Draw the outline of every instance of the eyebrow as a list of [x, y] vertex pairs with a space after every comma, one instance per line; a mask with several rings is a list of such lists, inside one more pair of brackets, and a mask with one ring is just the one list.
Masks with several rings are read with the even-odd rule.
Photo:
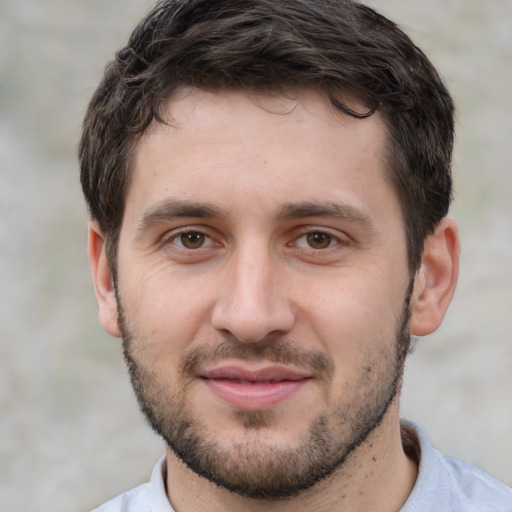
[[210, 205], [196, 202], [192, 202], [185, 200], [164, 200], [151, 207], [143, 213], [141, 220], [137, 225], [137, 230], [142, 230], [162, 222], [168, 221], [174, 218], [198, 218], [202, 219], [207, 218], [224, 218], [220, 211]]
[[[276, 219], [301, 219], [309, 217], [329, 217], [362, 224], [370, 228], [374, 228], [375, 224], [372, 216], [361, 209], [343, 202], [320, 203], [316, 202], [301, 202], [297, 203], [289, 203], [282, 206], [277, 210]], [[137, 230], [144, 230], [154, 225], [176, 218], [225, 219], [226, 215], [216, 208], [209, 204], [184, 200], [176, 200], [168, 199], [160, 202], [146, 210], [137, 226]]]
[[302, 202], [298, 203], [292, 203], [286, 204], [279, 209], [277, 217], [283, 219], [297, 219], [309, 217], [330, 217], [358, 223], [365, 225], [371, 228], [375, 227], [375, 222], [373, 216], [361, 209], [348, 203], [340, 202], [323, 203], [311, 202]]

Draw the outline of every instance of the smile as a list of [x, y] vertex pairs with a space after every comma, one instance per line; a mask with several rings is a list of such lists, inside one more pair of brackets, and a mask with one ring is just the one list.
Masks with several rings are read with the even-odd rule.
[[266, 410], [276, 406], [294, 395], [313, 378], [309, 375], [286, 368], [278, 367], [269, 367], [254, 371], [234, 366], [227, 366], [206, 371], [201, 375], [201, 379], [215, 396], [225, 403], [237, 409], [253, 411], [260, 410]]

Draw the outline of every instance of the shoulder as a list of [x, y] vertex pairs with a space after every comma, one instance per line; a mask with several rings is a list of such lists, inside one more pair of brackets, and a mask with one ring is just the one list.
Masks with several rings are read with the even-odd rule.
[[425, 431], [417, 425], [411, 422], [403, 422], [402, 427], [409, 439], [413, 438], [417, 447], [419, 462], [419, 474], [414, 488], [409, 498], [401, 512], [425, 512], [445, 510], [452, 512], [512, 512], [512, 489], [473, 465], [459, 459], [444, 455], [432, 447]]
[[464, 510], [479, 512], [486, 512], [491, 510], [497, 512], [512, 512], [512, 489], [503, 483], [478, 468], [466, 462], [456, 458], [439, 454], [445, 469], [444, 473], [451, 484], [453, 491], [454, 498], [467, 506]]
[[145, 483], [129, 490], [111, 499], [93, 510], [92, 512], [149, 512], [150, 510], [149, 505], [150, 501], [149, 497], [150, 483]]
[[151, 476], [150, 482], [135, 487], [128, 491], [113, 498], [91, 512], [174, 512], [167, 497], [165, 486], [165, 458], [162, 458], [156, 465]]

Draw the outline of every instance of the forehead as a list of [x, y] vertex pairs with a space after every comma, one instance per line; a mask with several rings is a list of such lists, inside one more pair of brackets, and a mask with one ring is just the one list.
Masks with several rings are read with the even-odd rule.
[[[229, 91], [210, 93], [188, 88], [179, 90], [161, 110], [166, 124], [153, 124], [137, 143], [132, 162], [132, 177], [126, 203], [158, 202], [176, 194], [180, 199], [197, 200], [201, 202], [222, 201], [227, 206], [240, 198], [244, 201], [255, 201], [262, 207], [279, 208], [280, 204], [295, 201], [327, 200], [341, 192], [351, 194], [369, 187], [390, 189], [386, 175], [386, 131], [378, 112], [367, 119], [355, 119], [336, 110], [325, 95], [314, 92], [284, 95], [257, 94]], [[349, 108], [365, 113], [365, 106], [349, 98]]]
[[[224, 135], [239, 136], [252, 132], [251, 135], [265, 136], [260, 130], [264, 127], [285, 131], [302, 127], [309, 129], [310, 138], [324, 138], [326, 130], [344, 128], [351, 132], [353, 140], [362, 138], [374, 137], [373, 146], [380, 144], [381, 136], [385, 135], [385, 126], [378, 111], [367, 118], [356, 119], [336, 108], [327, 94], [312, 90], [290, 90], [286, 92], [252, 92], [240, 90], [224, 90], [209, 92], [189, 87], [180, 87], [162, 106], [160, 114], [165, 123], [154, 122], [143, 138], [160, 133], [167, 134], [174, 131], [174, 137], [180, 136], [177, 131], [192, 133], [196, 130], [203, 130], [202, 136], [207, 135], [209, 129], [224, 128]], [[357, 114], [364, 115], [370, 110], [364, 103], [353, 95], [338, 93], [334, 100]]]

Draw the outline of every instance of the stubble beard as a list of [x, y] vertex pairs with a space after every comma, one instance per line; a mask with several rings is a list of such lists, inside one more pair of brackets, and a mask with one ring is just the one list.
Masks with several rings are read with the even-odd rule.
[[378, 428], [400, 389], [405, 361], [410, 342], [409, 326], [411, 288], [407, 295], [395, 333], [394, 353], [389, 352], [389, 342], [376, 345], [388, 348], [380, 353], [370, 353], [356, 383], [348, 390], [351, 394], [349, 402], [343, 397], [336, 406], [319, 415], [314, 419], [296, 447], [284, 448], [277, 443], [272, 444], [264, 434], [276, 420], [275, 411], [238, 411], [233, 414], [248, 434], [244, 441], [234, 441], [227, 446], [218, 442], [195, 416], [187, 402], [187, 392], [196, 365], [229, 357], [242, 360], [266, 360], [276, 363], [291, 363], [306, 368], [313, 368], [323, 376], [325, 389], [329, 390], [334, 364], [325, 354], [318, 352], [303, 352], [281, 339], [272, 338], [255, 345], [244, 344], [233, 338], [226, 338], [215, 348], [190, 351], [183, 357], [178, 372], [181, 380], [174, 389], [168, 389], [153, 368], [143, 365], [133, 350], [134, 341], [140, 342], [128, 327], [125, 314], [118, 296], [119, 319], [123, 337], [123, 349], [132, 385], [141, 409], [151, 427], [161, 437], [179, 459], [193, 471], [216, 485], [242, 496], [262, 500], [278, 500], [292, 497], [313, 486], [344, 467], [356, 449]]

